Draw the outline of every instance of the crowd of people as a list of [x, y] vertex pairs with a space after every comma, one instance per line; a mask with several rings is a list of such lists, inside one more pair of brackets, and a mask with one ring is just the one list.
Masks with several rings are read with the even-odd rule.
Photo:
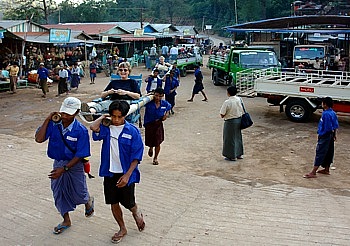
[[[54, 161], [52, 170], [49, 175], [56, 207], [64, 220], [53, 229], [53, 234], [60, 234], [71, 227], [72, 222], [69, 213], [74, 211], [77, 205], [85, 204], [85, 216], [90, 217], [95, 213], [94, 198], [88, 191], [84, 170], [84, 159], [90, 156], [90, 145], [88, 131], [84, 125], [77, 121], [74, 117], [82, 111], [88, 116], [98, 115], [98, 117], [89, 119], [93, 141], [102, 141], [99, 175], [104, 179], [103, 185], [104, 189], [105, 203], [110, 205], [113, 216], [119, 227], [110, 240], [114, 243], [119, 243], [127, 234], [127, 230], [123, 216], [122, 206], [130, 211], [140, 232], [145, 229], [145, 222], [140, 208], [135, 199], [135, 184], [140, 183], [140, 172], [138, 166], [142, 160], [144, 148], [148, 147], [147, 155], [153, 159], [153, 165], [159, 165], [158, 157], [164, 138], [164, 127], [163, 123], [169, 116], [174, 114], [176, 90], [179, 85], [180, 77], [176, 64], [165, 63], [165, 57], [161, 57], [152, 72], [146, 79], [146, 95], [153, 94], [153, 100], [145, 105], [144, 119], [145, 135], [143, 140], [139, 129], [127, 121], [127, 117], [130, 107], [130, 101], [141, 98], [141, 90], [139, 84], [134, 80], [129, 78], [131, 70], [130, 64], [122, 61], [118, 66], [118, 72], [120, 79], [110, 81], [100, 96], [105, 100], [92, 106], [73, 97], [67, 97], [63, 102], [59, 111], [50, 113], [36, 132], [35, 139], [38, 143], [49, 141], [47, 154]], [[236, 161], [243, 158], [244, 152], [241, 128], [241, 118], [244, 112], [243, 100], [237, 96], [237, 89], [234, 85], [227, 88], [227, 98], [222, 105], [219, 114], [224, 119], [222, 156], [228, 161]], [[327, 174], [333, 161], [334, 147], [338, 125], [337, 117], [332, 109], [333, 102], [331, 98], [326, 98], [321, 102], [324, 110], [320, 121], [318, 131], [319, 137], [314, 166], [311, 172], [303, 176], [307, 178], [316, 178], [316, 173]], [[203, 75], [198, 65], [195, 70], [195, 82], [191, 97], [187, 102], [193, 102], [195, 95], [201, 92], [203, 96], [203, 101], [208, 101], [203, 84]], [[63, 66], [60, 70], [61, 79], [58, 88], [59, 93], [65, 93], [67, 89], [65, 85], [67, 74]], [[167, 67], [167, 71], [162, 78], [159, 74], [161, 66]], [[47, 74], [46, 70], [41, 63], [42, 71], [38, 71], [40, 80], [45, 78], [39, 74]], [[53, 116], [59, 114], [59, 121], [54, 121]], [[90, 69], [95, 70], [97, 65], [92, 65]], [[323, 170], [318, 170], [319, 166], [324, 166]]]

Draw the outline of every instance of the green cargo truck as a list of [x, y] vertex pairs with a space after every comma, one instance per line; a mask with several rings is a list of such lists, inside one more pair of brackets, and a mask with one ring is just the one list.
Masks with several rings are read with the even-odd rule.
[[236, 80], [236, 74], [241, 71], [249, 69], [262, 69], [273, 68], [280, 69], [280, 64], [275, 53], [271, 51], [263, 49], [252, 49], [248, 48], [231, 48], [227, 54], [223, 55], [210, 55], [208, 63], [208, 68], [212, 69], [212, 80], [215, 85], [228, 85], [235, 84]]

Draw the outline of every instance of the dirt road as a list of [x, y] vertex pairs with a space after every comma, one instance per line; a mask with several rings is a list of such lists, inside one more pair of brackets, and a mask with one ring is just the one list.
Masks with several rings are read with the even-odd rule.
[[[175, 114], [165, 121], [166, 139], [163, 144], [159, 159], [160, 163], [159, 167], [170, 170], [177, 170], [203, 176], [213, 176], [253, 186], [260, 185], [285, 184], [311, 188], [326, 188], [337, 194], [349, 195], [350, 183], [349, 177], [350, 171], [350, 157], [348, 148], [350, 140], [350, 117], [339, 116], [340, 128], [338, 139], [336, 143], [334, 165], [335, 169], [330, 177], [320, 177], [312, 181], [303, 179], [302, 175], [312, 167], [315, 152], [317, 123], [321, 112], [315, 113], [309, 123], [294, 123], [288, 120], [284, 113], [279, 113], [278, 107], [269, 107], [264, 98], [244, 98], [244, 102], [254, 121], [254, 126], [243, 131], [245, 158], [236, 162], [230, 162], [224, 161], [221, 155], [223, 122], [218, 112], [222, 103], [226, 97], [226, 87], [215, 86], [211, 83], [210, 72], [204, 65], [203, 69], [205, 90], [209, 98], [209, 102], [201, 102], [201, 95], [196, 96], [193, 103], [186, 102], [191, 94], [194, 78], [193, 73], [189, 72], [187, 77], [181, 78], [181, 82], [176, 99]], [[40, 96], [40, 90], [35, 88], [19, 89], [17, 94], [0, 93], [0, 112], [2, 116], [0, 134], [12, 135], [24, 138], [32, 139], [35, 130], [50, 111], [58, 110], [65, 96], [55, 97], [57, 89], [57, 84], [50, 88], [49, 97], [43, 100]], [[103, 74], [98, 74], [97, 82], [94, 86], [89, 84], [88, 78], [84, 78], [78, 90], [70, 93], [84, 101], [88, 101], [97, 97], [109, 81]], [[100, 143], [92, 143], [93, 150], [92, 163], [99, 163]], [[145, 79], [148, 73], [142, 66], [134, 68], [132, 74], [142, 73]], [[151, 160], [146, 156], [142, 164], [151, 165]], [[93, 167], [97, 174], [97, 164]]]

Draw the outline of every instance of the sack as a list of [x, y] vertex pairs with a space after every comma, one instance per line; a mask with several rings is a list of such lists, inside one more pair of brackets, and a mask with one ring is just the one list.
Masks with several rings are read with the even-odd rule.
[[240, 127], [241, 129], [245, 129], [253, 125], [253, 121], [252, 121], [250, 116], [249, 113], [247, 113], [247, 112], [243, 114], [241, 118], [241, 127]]

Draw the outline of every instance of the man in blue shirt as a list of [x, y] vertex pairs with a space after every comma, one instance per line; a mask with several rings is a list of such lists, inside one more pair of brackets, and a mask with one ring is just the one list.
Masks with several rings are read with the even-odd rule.
[[[35, 135], [35, 141], [41, 143], [49, 139], [48, 147], [47, 151], [48, 157], [54, 160], [53, 169], [49, 175], [56, 207], [63, 218], [63, 222], [53, 229], [53, 234], [60, 234], [71, 226], [71, 222], [69, 212], [74, 211], [77, 205], [81, 204], [85, 204], [85, 216], [88, 217], [92, 216], [94, 212], [94, 202], [93, 197], [90, 197], [87, 187], [84, 169], [83, 158], [90, 156], [90, 147], [88, 131], [85, 126], [76, 120], [75, 117], [80, 111], [81, 103], [79, 99], [72, 97], [68, 97], [63, 102], [59, 113], [55, 112], [50, 113], [43, 123], [38, 129]], [[52, 120], [54, 115], [58, 116], [57, 124]]]
[[[153, 165], [159, 165], [158, 158], [157, 160], [160, 150], [160, 146], [164, 139], [164, 134], [163, 121], [167, 119], [167, 114], [171, 109], [171, 104], [166, 101], [161, 99], [164, 97], [164, 90], [159, 87], [154, 92], [154, 100], [145, 105], [144, 125], [145, 127], [145, 145], [149, 147], [148, 155], [153, 158]], [[155, 150], [154, 157], [153, 154], [153, 147]]]
[[144, 146], [142, 140], [141, 134], [138, 128], [126, 121], [125, 118], [131, 106], [125, 101], [116, 100], [111, 103], [109, 107], [110, 121], [109, 125], [105, 124], [106, 119], [106, 115], [102, 115], [89, 126], [93, 133], [93, 140], [98, 141], [102, 140], [101, 161], [99, 175], [104, 178], [104, 192], [106, 204], [111, 204], [112, 213], [120, 228], [111, 239], [113, 243], [119, 243], [127, 232], [120, 204], [131, 211], [139, 231], [143, 230], [145, 226], [142, 213], [140, 211], [135, 201], [135, 183], [139, 183], [140, 179], [140, 174], [138, 165], [142, 159]]
[[44, 67], [44, 63], [40, 63], [39, 65], [39, 69], [37, 71], [39, 84], [41, 87], [43, 93], [42, 97], [45, 98], [46, 98], [46, 93], [50, 91], [49, 90], [47, 84], [47, 79], [49, 76], [49, 70]]
[[[322, 99], [322, 107], [324, 110], [318, 125], [318, 141], [316, 149], [316, 154], [314, 162], [314, 166], [311, 172], [302, 176], [305, 178], [316, 178], [316, 172], [319, 173], [329, 175], [330, 173], [329, 169], [333, 161], [334, 153], [334, 142], [336, 139], [336, 134], [339, 127], [338, 120], [336, 115], [332, 108], [333, 106], [333, 101], [331, 97], [327, 97]], [[319, 166], [321, 166], [325, 169], [318, 170]]]

